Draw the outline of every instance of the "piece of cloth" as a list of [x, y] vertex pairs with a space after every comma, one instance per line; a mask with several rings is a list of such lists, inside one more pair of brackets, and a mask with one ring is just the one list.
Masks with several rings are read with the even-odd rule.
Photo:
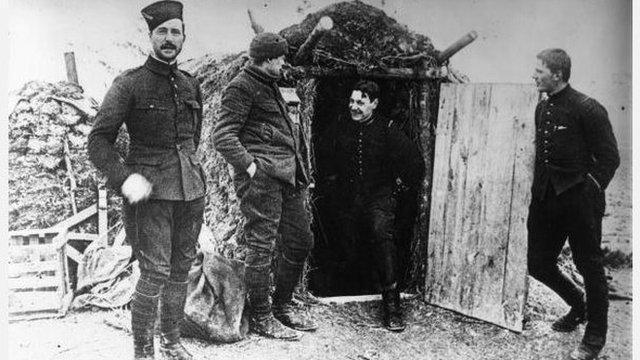
[[132, 205], [124, 203], [124, 219], [127, 241], [131, 244], [134, 256], [139, 262], [139, 266], [142, 274], [148, 273], [178, 282], [185, 281], [196, 254], [197, 241], [203, 221], [204, 207], [204, 197], [195, 200], [189, 201], [149, 200]]
[[306, 155], [308, 151], [307, 141], [299, 123], [294, 123], [289, 116], [286, 105], [274, 78], [270, 77], [257, 67], [250, 65], [242, 70], [226, 87], [222, 95], [219, 119], [212, 136], [216, 150], [232, 165], [235, 173], [244, 173], [253, 161], [270, 176], [295, 186], [309, 184], [310, 180]]
[[[252, 314], [259, 316], [266, 316], [271, 313], [271, 302], [269, 296], [269, 276], [276, 244], [281, 257], [294, 264], [304, 264], [313, 245], [313, 236], [311, 232], [309, 218], [304, 204], [306, 191], [271, 177], [259, 167], [252, 179], [246, 174], [237, 174], [234, 181], [240, 202], [240, 208], [246, 219], [244, 230], [244, 239], [247, 247], [245, 260], [246, 268], [246, 282]], [[283, 266], [275, 277], [279, 299], [288, 299], [300, 277], [303, 266], [297, 266], [293, 269]]]
[[604, 192], [620, 163], [617, 145], [606, 110], [595, 100], [575, 90], [568, 84], [564, 89], [537, 104], [535, 112], [536, 136], [536, 159], [532, 192], [534, 197], [541, 199], [545, 197], [548, 186], [552, 186], [557, 195], [590, 177], [588, 181], [595, 181]]
[[82, 260], [78, 266], [78, 273], [77, 288], [72, 307], [77, 309], [89, 306], [95, 306], [103, 308], [118, 308], [127, 304], [132, 298], [140, 273], [136, 262], [131, 262], [131, 246], [108, 246], [95, 241], [84, 251]]
[[177, 1], [163, 0], [151, 4], [142, 9], [141, 13], [148, 25], [149, 31], [153, 31], [157, 26], [171, 19], [183, 19], [183, 4]]
[[327, 148], [327, 156], [331, 156], [336, 160], [324, 171], [330, 176], [335, 175], [338, 191], [345, 196], [345, 204], [351, 202], [358, 192], [368, 195], [380, 192], [382, 188], [395, 188], [400, 185], [404, 187], [415, 187], [423, 178], [425, 170], [424, 161], [417, 148], [401, 130], [390, 120], [374, 113], [371, 123], [358, 123], [350, 119], [344, 118], [337, 121], [334, 128], [330, 130], [334, 140]]
[[603, 253], [601, 249], [601, 224], [604, 211], [604, 192], [600, 191], [596, 185], [590, 182], [583, 182], [557, 195], [550, 187], [543, 199], [533, 199], [530, 205], [527, 227], [528, 231], [528, 270], [532, 276], [553, 290], [569, 305], [578, 309], [584, 304], [582, 290], [565, 274], [560, 271], [557, 263], [559, 255], [568, 237], [574, 263], [584, 279], [586, 293], [587, 325], [585, 334], [596, 335], [604, 341], [607, 332], [608, 288], [603, 265]]
[[[191, 201], [205, 195], [206, 177], [196, 154], [196, 150], [199, 144], [202, 124], [202, 97], [198, 81], [186, 72], [179, 70], [175, 64], [169, 65], [150, 56], [143, 66], [126, 71], [117, 77], [108, 91], [97, 115], [87, 145], [89, 156], [94, 165], [107, 176], [107, 185], [120, 194], [122, 184], [131, 173], [139, 173], [153, 184], [152, 199]], [[125, 123], [130, 139], [128, 158], [123, 161], [114, 145], [121, 125]]]
[[[394, 242], [394, 227], [396, 202], [390, 191], [386, 190], [369, 196], [358, 195], [349, 203], [338, 211], [338, 222], [342, 231], [342, 240], [344, 247], [350, 251], [345, 252], [343, 260], [348, 267], [357, 262], [361, 251], [369, 250], [374, 268], [375, 266], [374, 278], [377, 282], [380, 291], [394, 289], [397, 284], [396, 244]], [[343, 277], [350, 278], [352, 283], [360, 281], [358, 274], [342, 274]], [[344, 282], [349, 285], [349, 280]]]

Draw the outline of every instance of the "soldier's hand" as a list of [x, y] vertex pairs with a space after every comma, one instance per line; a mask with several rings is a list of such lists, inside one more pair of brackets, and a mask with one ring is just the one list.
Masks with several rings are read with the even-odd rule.
[[133, 173], [128, 177], [122, 185], [121, 189], [123, 194], [131, 205], [141, 201], [148, 199], [151, 194], [152, 190], [152, 184], [143, 176], [137, 173]]
[[257, 164], [256, 166], [255, 162], [252, 162], [246, 170], [250, 177], [251, 179], [254, 176], [257, 169]]

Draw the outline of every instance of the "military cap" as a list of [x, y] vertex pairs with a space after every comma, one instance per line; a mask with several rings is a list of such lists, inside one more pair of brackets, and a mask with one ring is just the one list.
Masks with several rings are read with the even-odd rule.
[[163, 0], [151, 4], [142, 9], [141, 12], [147, 23], [150, 31], [152, 31], [159, 25], [168, 20], [176, 18], [182, 20], [183, 4], [177, 1]]
[[282, 55], [286, 55], [288, 52], [288, 45], [286, 40], [282, 36], [272, 33], [264, 32], [255, 36], [250, 45], [249, 52], [250, 57], [257, 59], [269, 59], [276, 58]]

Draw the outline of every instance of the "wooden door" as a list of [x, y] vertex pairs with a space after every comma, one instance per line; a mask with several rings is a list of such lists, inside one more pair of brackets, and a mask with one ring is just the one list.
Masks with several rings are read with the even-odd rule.
[[534, 86], [520, 84], [442, 84], [435, 149], [426, 277], [426, 300], [430, 303], [517, 331], [522, 331], [523, 311], [527, 295], [527, 276], [526, 253], [527, 240], [526, 223], [533, 173], [534, 151], [534, 111], [539, 96]]

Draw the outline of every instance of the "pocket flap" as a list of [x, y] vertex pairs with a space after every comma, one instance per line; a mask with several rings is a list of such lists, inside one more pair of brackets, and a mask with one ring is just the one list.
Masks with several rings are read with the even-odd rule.
[[196, 110], [201, 108], [200, 104], [197, 101], [193, 100], [185, 100], [185, 102], [189, 108]]
[[146, 99], [142, 99], [137, 102], [135, 106], [135, 109], [144, 110], [168, 110], [168, 108], [166, 104], [159, 99], [148, 98]]
[[255, 104], [258, 108], [266, 112], [280, 112], [280, 108], [277, 103], [268, 101], [264, 101], [266, 102], [259, 102]]
[[145, 165], [154, 166], [164, 163], [165, 157], [162, 153], [157, 155], [146, 155], [142, 156], [136, 155], [130, 157], [126, 160], [125, 164], [130, 165]]

